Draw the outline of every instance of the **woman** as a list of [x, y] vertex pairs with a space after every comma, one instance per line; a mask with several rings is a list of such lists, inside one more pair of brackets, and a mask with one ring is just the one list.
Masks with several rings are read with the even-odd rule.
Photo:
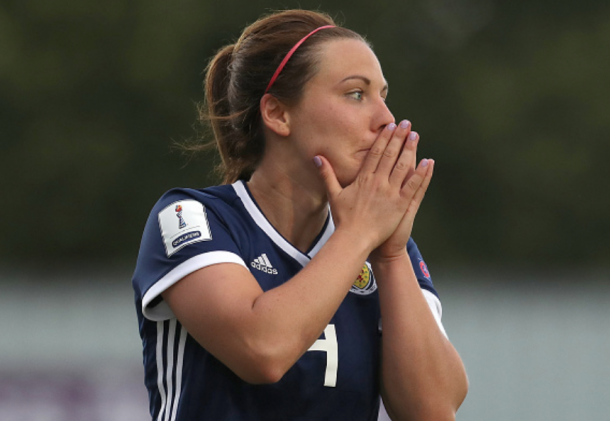
[[424, 262], [410, 235], [414, 217], [430, 181], [435, 161], [423, 160], [416, 166], [417, 134], [406, 119], [397, 125], [385, 102], [388, 89], [379, 64], [369, 45], [356, 33], [338, 26], [325, 14], [298, 10], [273, 14], [250, 25], [235, 44], [222, 48], [209, 65], [206, 78], [207, 111], [223, 162], [226, 185], [203, 189], [175, 189], [166, 193], [154, 207], [144, 233], [133, 281], [144, 352], [145, 382], [149, 392], [151, 416], [157, 420], [377, 420], [380, 394], [392, 419], [451, 420], [466, 394], [467, 382], [462, 363], [440, 325], [440, 304]]

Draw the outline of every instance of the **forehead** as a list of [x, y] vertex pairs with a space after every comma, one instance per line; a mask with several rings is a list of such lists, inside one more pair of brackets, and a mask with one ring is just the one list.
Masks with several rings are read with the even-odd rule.
[[374, 53], [367, 44], [359, 40], [351, 39], [338, 39], [329, 41], [321, 45], [318, 63], [318, 71], [311, 82], [322, 82], [334, 84], [352, 75], [359, 75], [367, 78], [374, 82], [384, 84], [386, 83], [383, 74], [379, 61]]

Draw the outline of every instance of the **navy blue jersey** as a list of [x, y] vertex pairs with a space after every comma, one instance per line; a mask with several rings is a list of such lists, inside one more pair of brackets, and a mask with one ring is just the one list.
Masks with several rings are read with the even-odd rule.
[[[151, 415], [154, 420], [175, 421], [214, 420], [249, 421], [296, 420], [377, 421], [379, 406], [380, 312], [377, 286], [370, 265], [366, 262], [351, 289], [321, 336], [284, 376], [278, 383], [265, 385], [252, 385], [242, 380], [195, 341], [181, 325], [159, 294], [190, 273], [212, 264], [229, 263], [244, 265], [252, 274], [265, 292], [292, 278], [314, 257], [335, 230], [331, 215], [307, 254], [299, 251], [276, 231], [262, 213], [248, 191], [245, 183], [239, 181], [234, 184], [202, 189], [176, 189], [168, 191], [154, 206], [145, 228], [133, 281], [140, 333], [142, 339], [146, 386], [149, 394]], [[418, 279], [427, 299], [441, 310], [429, 273], [416, 245], [411, 238], [407, 246]]]

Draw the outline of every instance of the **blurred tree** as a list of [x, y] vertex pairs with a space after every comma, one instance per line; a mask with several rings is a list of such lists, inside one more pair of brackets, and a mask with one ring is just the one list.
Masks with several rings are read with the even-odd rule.
[[[389, 104], [397, 119], [409, 118], [422, 137], [420, 155], [437, 159], [437, 171], [413, 233], [427, 258], [436, 265], [514, 265], [566, 267], [587, 265], [608, 267], [610, 252], [608, 243], [610, 204], [607, 183], [610, 177], [604, 158], [610, 154], [608, 109], [610, 60], [604, 51], [610, 50], [610, 6], [600, 0], [579, 1], [578, 6], [541, 0], [504, 3], [483, 0], [381, 1], [374, 3], [355, 0], [345, 9], [344, 2], [328, 1], [323, 9], [372, 41], [390, 85]], [[283, 2], [180, 0], [81, 2], [73, 0], [2, 1], [0, 10], [0, 130], [3, 203], [0, 213], [2, 239], [0, 253], [5, 263], [32, 261], [56, 262], [134, 260], [145, 219], [156, 199], [171, 186], [202, 187], [219, 182], [213, 175], [214, 153], [191, 160], [170, 146], [194, 135], [195, 103], [202, 100], [202, 71], [217, 48], [236, 39], [242, 28], [268, 10], [294, 7], [317, 8], [320, 4], [309, 0]]]

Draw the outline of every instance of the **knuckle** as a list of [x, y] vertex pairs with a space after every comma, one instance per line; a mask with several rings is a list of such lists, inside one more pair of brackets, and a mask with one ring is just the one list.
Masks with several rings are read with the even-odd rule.
[[373, 176], [373, 174], [366, 173], [358, 176], [357, 180], [360, 185], [369, 184]]
[[405, 163], [400, 161], [396, 163], [395, 168], [396, 170], [403, 171], [407, 169], [408, 167], [409, 166]]
[[375, 156], [380, 156], [384, 153], [383, 148], [379, 147], [380, 146], [376, 146], [372, 148], [371, 148], [369, 152], [370, 155]]
[[409, 189], [411, 190], [415, 190], [419, 187], [420, 183], [417, 181], [413, 179], [413, 177], [409, 179], [406, 184]]
[[397, 153], [396, 151], [392, 150], [390, 150], [386, 149], [383, 154], [385, 157], [392, 158], [396, 157]]

